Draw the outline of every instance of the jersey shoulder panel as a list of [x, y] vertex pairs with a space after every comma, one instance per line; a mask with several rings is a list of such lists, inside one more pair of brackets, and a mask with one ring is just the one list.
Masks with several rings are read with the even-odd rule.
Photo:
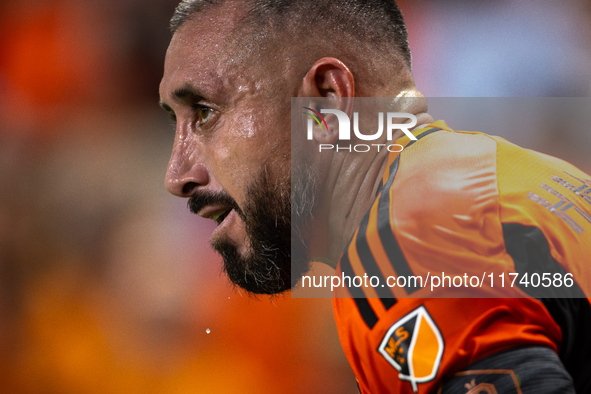
[[[423, 137], [391, 161], [388, 179], [342, 257], [336, 275], [377, 275], [383, 284], [388, 278], [423, 276], [429, 272], [468, 273], [496, 272], [512, 269], [512, 261], [504, 247], [503, 230], [499, 215], [497, 175], [497, 140], [479, 133], [455, 132], [444, 128]], [[383, 286], [373, 289], [350, 289], [349, 298], [335, 298], [334, 303], [339, 333], [345, 352], [358, 379], [362, 392], [383, 393], [433, 392], [443, 378], [472, 362], [502, 349], [531, 344], [545, 346], [556, 350], [560, 339], [560, 331], [543, 305], [537, 300], [526, 298], [510, 300], [491, 298], [481, 300], [429, 298], [428, 289], [409, 285], [400, 287]]]
[[[398, 169], [390, 189], [381, 194], [388, 193], [389, 211], [377, 221], [389, 226], [411, 271], [416, 275], [443, 272], [455, 275], [476, 275], [481, 277], [483, 272], [490, 273], [512, 267], [512, 261], [505, 251], [499, 212], [497, 177], [497, 143], [487, 135], [471, 132], [441, 131], [428, 136], [401, 154]], [[418, 297], [431, 290], [423, 289], [412, 295]], [[510, 292], [505, 296], [519, 296]]]
[[574, 166], [560, 159], [537, 152], [521, 148], [501, 139], [497, 139], [499, 160], [498, 171], [500, 218], [506, 228], [510, 223], [512, 229], [521, 228], [538, 230], [547, 243], [551, 257], [568, 272], [573, 274], [576, 281], [587, 297], [591, 297], [591, 265], [587, 264], [591, 247], [591, 177]]

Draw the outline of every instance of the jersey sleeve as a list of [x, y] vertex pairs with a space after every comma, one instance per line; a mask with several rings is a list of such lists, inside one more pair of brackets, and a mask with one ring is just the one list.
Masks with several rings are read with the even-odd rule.
[[556, 354], [550, 348], [530, 346], [532, 347], [520, 347], [500, 352], [471, 364], [468, 368], [459, 372], [444, 382], [438, 394], [475, 393], [493, 393], [516, 394], [527, 392], [539, 394], [576, 394], [572, 379]]
[[[522, 347], [541, 347], [559, 353], [562, 343], [562, 329], [541, 300], [532, 297], [520, 286], [500, 286], [500, 278], [517, 272], [514, 253], [506, 247], [507, 224], [536, 227], [537, 208], [552, 213], [531, 198], [525, 189], [507, 190], [505, 183], [499, 181], [499, 173], [510, 167], [498, 168], [500, 141], [479, 133], [460, 133], [443, 130], [419, 139], [414, 147], [406, 148], [389, 169], [389, 178], [343, 254], [336, 274], [342, 278], [366, 275], [377, 278], [378, 286], [357, 287], [353, 284], [335, 292], [334, 309], [341, 342], [363, 393], [435, 393], [445, 381], [474, 363], [502, 351]], [[551, 239], [549, 245], [550, 255], [567, 273], [572, 271], [556, 252], [570, 247], [570, 239], [555, 240], [542, 230], [543, 234]], [[528, 169], [534, 185], [540, 174], [533, 168], [521, 167], [512, 171], [526, 174], [515, 176], [509, 172], [500, 174], [512, 179], [527, 177]], [[449, 277], [449, 286], [434, 286], [426, 279], [434, 275], [445, 281]], [[581, 271], [573, 278], [584, 298], [586, 284], [579, 285]], [[506, 209], [509, 200], [515, 209], [525, 206], [519, 213]], [[454, 286], [451, 278], [464, 278], [460, 286]], [[536, 205], [523, 204], [523, 198]], [[524, 152], [511, 152], [519, 157]], [[530, 223], [523, 218], [530, 214]], [[423, 285], [416, 283], [420, 276]], [[513, 192], [513, 198], [504, 198]], [[475, 282], [466, 284], [471, 277]]]

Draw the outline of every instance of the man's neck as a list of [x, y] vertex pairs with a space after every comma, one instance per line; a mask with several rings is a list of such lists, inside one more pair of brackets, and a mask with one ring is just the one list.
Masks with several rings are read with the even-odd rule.
[[[358, 227], [365, 214], [374, 202], [376, 194], [387, 167], [388, 149], [381, 149], [372, 155], [357, 156], [353, 155], [343, 155], [338, 157], [331, 167], [327, 178], [328, 182], [323, 186], [326, 192], [322, 206], [327, 208], [323, 210], [321, 217], [317, 217], [320, 222], [324, 222], [326, 231], [320, 230], [315, 238], [318, 240], [312, 249], [312, 259], [336, 267], [338, 260]], [[433, 118], [426, 112], [416, 113], [417, 125], [412, 131], [422, 128], [433, 122]], [[392, 137], [394, 141], [404, 136], [402, 130], [396, 130]]]

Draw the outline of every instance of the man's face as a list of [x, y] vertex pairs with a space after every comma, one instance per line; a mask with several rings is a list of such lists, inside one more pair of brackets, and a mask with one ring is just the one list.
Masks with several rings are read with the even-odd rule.
[[224, 258], [225, 271], [234, 283], [254, 293], [277, 293], [289, 289], [292, 285], [290, 278], [290, 134], [289, 90], [281, 100], [270, 96], [271, 84], [277, 84], [282, 75], [273, 75], [273, 67], [262, 74], [260, 64], [246, 64], [244, 56], [230, 50], [226, 38], [231, 36], [238, 10], [222, 6], [187, 22], [174, 34], [166, 55], [164, 74], [160, 87], [161, 104], [176, 122], [176, 132], [174, 145], [166, 176], [166, 184], [169, 192], [182, 197], [190, 197], [189, 206], [193, 212], [216, 221], [218, 225], [212, 236], [212, 245]]

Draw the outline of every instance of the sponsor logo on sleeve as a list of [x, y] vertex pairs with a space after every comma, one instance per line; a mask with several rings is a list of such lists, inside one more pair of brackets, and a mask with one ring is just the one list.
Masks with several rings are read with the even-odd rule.
[[438, 328], [425, 308], [421, 306], [405, 316], [392, 325], [384, 337], [378, 349], [384, 357], [398, 372], [401, 380], [409, 381], [414, 392], [418, 391], [417, 384], [428, 382], [434, 379], [437, 373], [444, 350], [444, 344], [442, 336]]
[[454, 393], [477, 394], [522, 394], [518, 378], [514, 371], [508, 369], [506, 370], [475, 370], [463, 371], [456, 374], [450, 379], [446, 381], [440, 390], [442, 394]]
[[480, 383], [476, 385], [474, 377], [469, 384], [468, 382], [464, 385], [467, 390], [466, 394], [498, 394], [495, 385], [490, 383]]

